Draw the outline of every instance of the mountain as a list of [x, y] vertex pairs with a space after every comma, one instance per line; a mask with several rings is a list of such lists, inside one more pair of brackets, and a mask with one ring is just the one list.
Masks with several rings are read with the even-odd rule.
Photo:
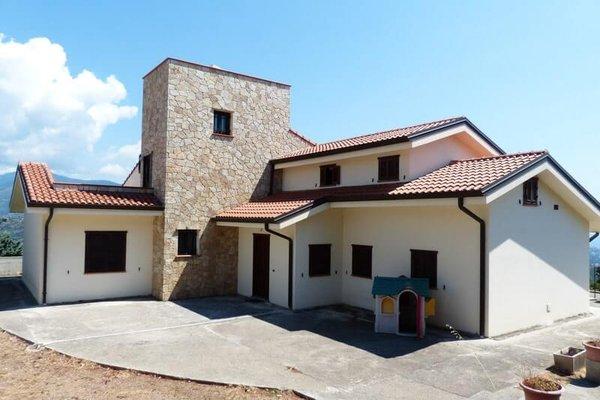
[[[18, 240], [22, 240], [23, 231], [22, 224], [22, 214], [9, 214], [9, 205], [15, 174], [16, 173], [10, 173], [0, 174], [0, 231], [8, 231], [11, 236]], [[72, 178], [60, 175], [54, 175], [54, 179], [58, 182], [69, 183], [82, 183], [95, 184], [118, 185], [112, 181], [102, 180], [84, 180]]]

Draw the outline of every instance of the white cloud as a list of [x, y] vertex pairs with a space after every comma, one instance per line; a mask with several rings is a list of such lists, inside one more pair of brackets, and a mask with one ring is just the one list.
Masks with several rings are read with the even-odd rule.
[[[46, 161], [53, 169], [66, 172], [78, 170], [80, 174], [85, 173], [77, 163], [86, 158], [88, 165], [96, 156], [94, 146], [101, 137], [107, 127], [122, 120], [134, 117], [137, 113], [137, 107], [119, 104], [126, 98], [127, 92], [123, 84], [112, 75], [104, 79], [97, 78], [92, 71], [84, 70], [73, 76], [67, 66], [67, 56], [63, 47], [47, 38], [34, 38], [22, 43], [12, 40], [6, 40], [0, 33], [0, 169], [15, 165], [19, 160]], [[132, 149], [126, 148], [121, 156], [131, 158]], [[117, 168], [111, 168], [111, 173], [116, 174]]]
[[116, 180], [120, 183], [123, 179], [129, 172], [125, 168], [118, 164], [107, 164], [100, 168], [99, 173], [105, 176]]

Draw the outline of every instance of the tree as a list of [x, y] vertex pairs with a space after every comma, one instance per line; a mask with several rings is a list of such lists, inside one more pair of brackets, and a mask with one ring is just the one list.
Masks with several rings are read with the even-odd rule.
[[18, 241], [13, 239], [5, 230], [0, 233], [0, 256], [22, 256], [22, 243]]

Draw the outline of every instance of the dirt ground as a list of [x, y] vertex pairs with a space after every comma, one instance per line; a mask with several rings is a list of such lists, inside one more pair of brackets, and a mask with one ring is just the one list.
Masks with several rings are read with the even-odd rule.
[[20, 339], [0, 330], [0, 399], [42, 399], [55, 400], [76, 399], [117, 399], [156, 400], [173, 399], [300, 399], [294, 393], [245, 387], [226, 386], [202, 384], [190, 381], [172, 379], [129, 371], [112, 369], [90, 362], [69, 357], [47, 349], [38, 350]]

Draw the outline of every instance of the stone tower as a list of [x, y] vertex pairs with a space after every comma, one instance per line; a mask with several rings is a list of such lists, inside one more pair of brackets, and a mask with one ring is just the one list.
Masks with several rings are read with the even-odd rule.
[[[190, 297], [231, 294], [236, 293], [237, 269], [237, 228], [215, 226], [209, 219], [220, 211], [268, 193], [270, 178], [268, 163], [270, 159], [310, 145], [307, 141], [289, 132], [290, 86], [210, 67], [167, 58], [143, 78], [142, 157], [150, 155], [151, 185], [165, 206], [164, 215], [155, 221], [153, 247], [153, 292], [156, 298], [165, 300]], [[177, 256], [178, 229], [197, 230], [197, 255]], [[214, 111], [225, 111], [230, 115], [231, 135], [214, 134]]]

